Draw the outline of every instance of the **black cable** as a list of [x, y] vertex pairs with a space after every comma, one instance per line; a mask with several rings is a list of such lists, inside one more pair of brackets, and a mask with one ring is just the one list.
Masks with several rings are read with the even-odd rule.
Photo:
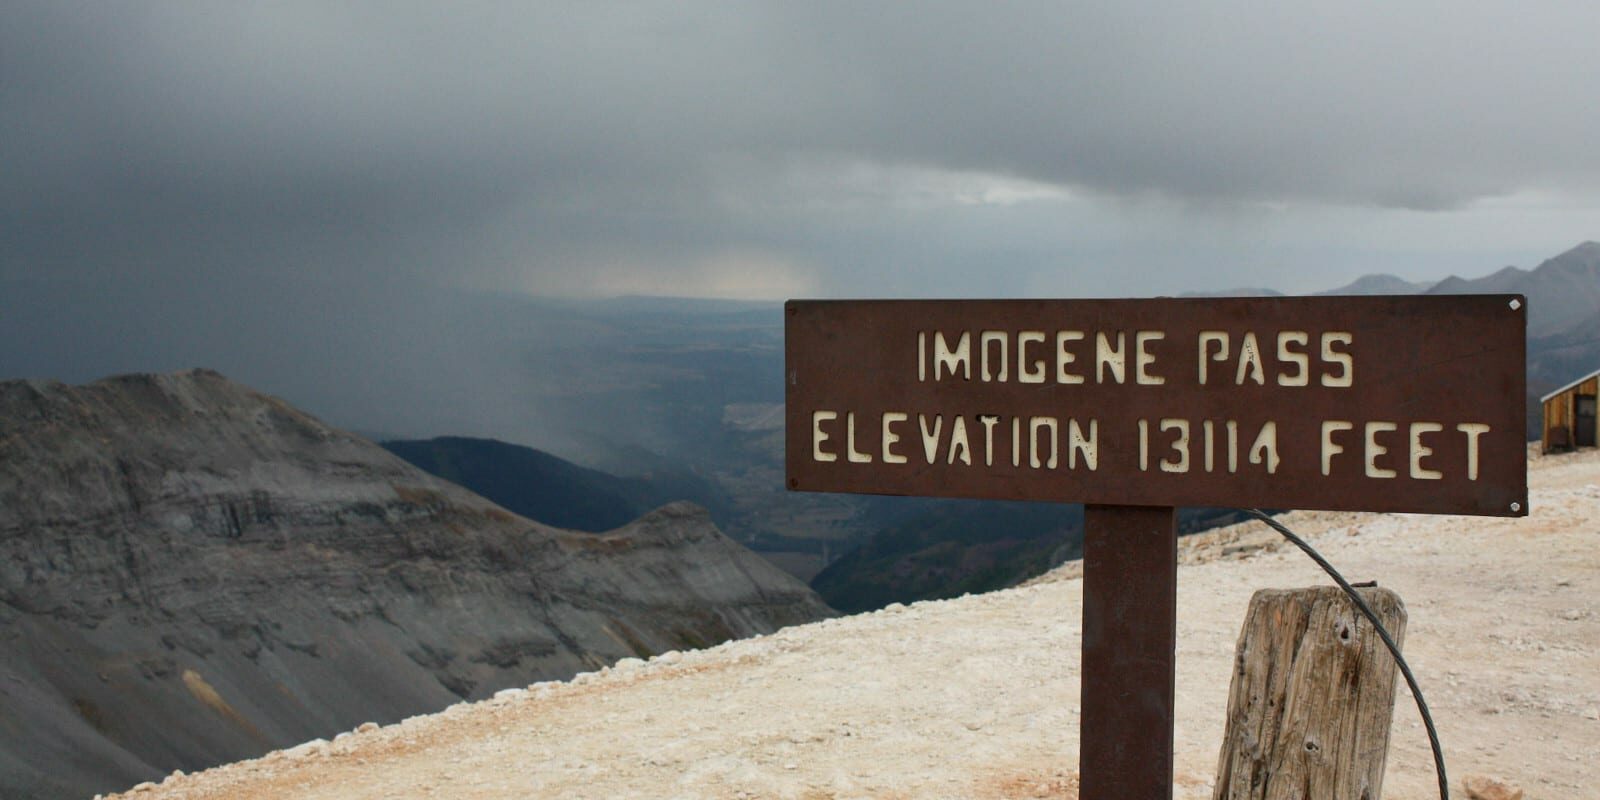
[[1286, 527], [1258, 509], [1252, 508], [1242, 510], [1271, 527], [1302, 550], [1330, 575], [1373, 625], [1396, 661], [1413, 695], [1426, 728], [1434, 758], [1441, 800], [1448, 800], [1449, 792], [1442, 750], [1434, 723], [1417, 681], [1393, 639], [1378, 617], [1354, 588], [1335, 568], [1312, 547]]

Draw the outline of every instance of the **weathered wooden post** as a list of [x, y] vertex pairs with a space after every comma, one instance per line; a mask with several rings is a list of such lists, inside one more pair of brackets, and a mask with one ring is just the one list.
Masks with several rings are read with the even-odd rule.
[[[1226, 730], [1220, 754], [1214, 800], [1265, 800], [1280, 798], [1316, 798], [1330, 800], [1376, 800], [1380, 798], [1399, 668], [1372, 626], [1339, 587], [1314, 587], [1294, 590], [1263, 589], [1253, 595], [1237, 647], [1228, 704]], [[1387, 589], [1358, 589], [1398, 645], [1403, 643], [1406, 614], [1401, 598]]]
[[1459, 296], [1156, 299], [1148, 300], [797, 301], [785, 304], [786, 464], [790, 490], [1090, 503], [1086, 517], [1080, 774], [1083, 800], [1166, 800], [1171, 797], [1176, 575], [1172, 518], [1178, 506], [1229, 506], [1521, 516], [1527, 513], [1524, 413], [1525, 299], [1517, 296]]

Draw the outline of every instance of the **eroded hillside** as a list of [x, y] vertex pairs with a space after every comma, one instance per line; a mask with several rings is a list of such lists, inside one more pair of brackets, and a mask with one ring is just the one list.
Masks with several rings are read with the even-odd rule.
[[375, 720], [392, 721], [536, 679], [565, 677], [624, 658], [712, 644], [826, 616], [830, 612], [808, 588], [722, 535], [698, 507], [670, 504], [623, 528], [597, 535], [557, 530], [523, 519], [478, 496], [417, 470], [374, 444], [334, 429], [278, 400], [203, 370], [172, 375], [120, 377], [78, 387], [39, 381], [0, 382], [0, 796], [15, 798], [84, 796], [169, 772], [236, 760]]

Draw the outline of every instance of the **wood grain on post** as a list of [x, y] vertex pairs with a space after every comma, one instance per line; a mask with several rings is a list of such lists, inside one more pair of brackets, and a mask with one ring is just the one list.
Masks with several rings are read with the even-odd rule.
[[[1237, 648], [1228, 704], [1226, 731], [1220, 754], [1214, 800], [1286, 800], [1293, 797], [1338, 800], [1379, 800], [1398, 676], [1397, 664], [1371, 625], [1341, 589], [1332, 586], [1287, 590], [1260, 590], [1252, 597]], [[1398, 643], [1402, 645], [1407, 614], [1400, 597], [1388, 589], [1357, 589]]]

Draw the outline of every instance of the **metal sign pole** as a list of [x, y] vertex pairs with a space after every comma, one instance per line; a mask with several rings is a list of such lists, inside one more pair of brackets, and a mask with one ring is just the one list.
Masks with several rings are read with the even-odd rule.
[[1081, 800], [1172, 800], [1176, 624], [1176, 509], [1171, 507], [1087, 505], [1085, 511], [1079, 767]]

